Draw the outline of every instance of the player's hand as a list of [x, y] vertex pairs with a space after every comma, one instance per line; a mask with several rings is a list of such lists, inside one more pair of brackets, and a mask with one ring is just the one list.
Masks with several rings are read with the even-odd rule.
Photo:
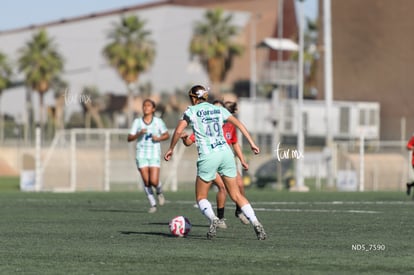
[[180, 137], [180, 138], [184, 140], [187, 139], [189, 135], [187, 134], [189, 133], [183, 132]]
[[249, 167], [248, 163], [244, 162], [241, 162], [242, 168], [247, 171]]
[[251, 145], [251, 150], [252, 150], [254, 154], [259, 154], [260, 152], [260, 151], [259, 147], [254, 144]]
[[173, 154], [173, 150], [169, 149], [167, 149], [169, 150], [165, 153], [164, 158], [165, 161], [169, 161], [171, 158]]

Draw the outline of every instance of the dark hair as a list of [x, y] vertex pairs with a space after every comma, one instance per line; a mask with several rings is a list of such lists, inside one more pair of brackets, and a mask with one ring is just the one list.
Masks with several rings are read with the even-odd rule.
[[224, 103], [224, 107], [231, 113], [234, 114], [237, 110], [237, 102], [233, 102], [227, 101]]
[[208, 91], [203, 86], [199, 85], [195, 85], [189, 90], [188, 95], [191, 97], [197, 98], [203, 100], [207, 100], [208, 98]]
[[223, 107], [225, 107], [225, 105], [223, 101], [221, 100], [214, 100], [212, 104], [214, 105], [219, 104]]
[[143, 101], [143, 106], [146, 102], [150, 102], [152, 104], [153, 108], [156, 108], [156, 103], [152, 100], [148, 98]]

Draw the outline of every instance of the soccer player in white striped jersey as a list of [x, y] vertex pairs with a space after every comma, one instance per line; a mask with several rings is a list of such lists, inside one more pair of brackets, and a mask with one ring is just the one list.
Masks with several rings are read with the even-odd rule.
[[210, 223], [210, 227], [206, 238], [211, 239], [215, 237], [219, 219], [215, 214], [210, 203], [207, 198], [212, 182], [216, 177], [217, 173], [221, 175], [229, 195], [234, 202], [241, 207], [243, 214], [248, 218], [254, 229], [258, 240], [263, 240], [267, 237], [263, 227], [256, 216], [255, 212], [246, 197], [240, 193], [236, 180], [237, 170], [233, 152], [226, 141], [223, 134], [223, 125], [225, 121], [228, 121], [236, 126], [246, 138], [255, 154], [260, 152], [244, 125], [226, 109], [220, 106], [216, 106], [207, 102], [208, 96], [208, 92], [202, 85], [197, 85], [190, 88], [189, 95], [192, 105], [188, 107], [175, 129], [169, 148], [163, 157], [167, 162], [171, 159], [176, 144], [182, 136], [183, 132], [188, 125], [192, 125], [191, 126], [196, 138], [196, 144], [198, 152], [196, 187], [196, 199], [200, 210], [203, 215], [209, 219]]
[[152, 187], [155, 187], [159, 205], [163, 205], [165, 202], [165, 198], [162, 192], [162, 187], [159, 180], [160, 170], [160, 163], [161, 153], [160, 142], [168, 139], [169, 137], [168, 129], [162, 119], [155, 116], [156, 105], [155, 102], [150, 99], [145, 99], [142, 106], [143, 116], [134, 120], [127, 140], [129, 142], [137, 140], [136, 147], [136, 164], [142, 178], [144, 185], [144, 189], [150, 204], [149, 213], [153, 213], [157, 211], [157, 205]]

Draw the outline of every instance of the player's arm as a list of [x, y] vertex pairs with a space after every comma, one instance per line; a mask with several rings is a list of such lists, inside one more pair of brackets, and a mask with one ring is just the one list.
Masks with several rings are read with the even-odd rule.
[[141, 129], [141, 130], [137, 132], [134, 134], [129, 133], [127, 138], [128, 142], [134, 141], [134, 140], [138, 139], [138, 137], [146, 133], [147, 130], [145, 129]]
[[166, 132], [162, 134], [162, 135], [158, 137], [154, 136], [152, 136], [152, 140], [158, 142], [160, 142], [168, 139], [170, 136], [167, 130]]
[[195, 139], [194, 134], [188, 135], [189, 134], [184, 132], [181, 136], [180, 138], [182, 139], [184, 145], [187, 146], [191, 146], [195, 141]]
[[252, 150], [255, 154], [259, 154], [260, 152], [260, 150], [258, 146], [256, 145], [251, 136], [242, 122], [240, 122], [237, 118], [232, 115], [227, 118], [227, 121], [231, 123], [237, 127], [246, 138], [250, 145]]
[[178, 124], [175, 129], [171, 140], [169, 148], [165, 154], [164, 157], [165, 160], [168, 161], [170, 160], [173, 154], [174, 149], [177, 143], [184, 131], [188, 124], [188, 122], [187, 121], [183, 119], [178, 122]]
[[407, 150], [412, 150], [414, 146], [414, 137], [412, 138], [411, 138], [407, 144]]
[[235, 154], [239, 159], [242, 166], [245, 170], [248, 170], [248, 166], [249, 167], [246, 161], [245, 160], [240, 144], [237, 142], [232, 144]]
[[132, 126], [128, 135], [127, 140], [129, 142], [133, 141], [137, 139], [142, 135], [146, 133], [147, 129], [143, 128], [142, 127], [139, 131], [139, 127], [140, 129], [139, 123], [137, 119], [136, 118], [133, 122]]

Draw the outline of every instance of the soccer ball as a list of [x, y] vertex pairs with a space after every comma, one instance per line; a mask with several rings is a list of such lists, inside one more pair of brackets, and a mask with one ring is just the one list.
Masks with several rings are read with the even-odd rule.
[[175, 216], [169, 223], [169, 228], [172, 235], [178, 237], [183, 237], [187, 236], [190, 231], [192, 227], [191, 223], [190, 222], [187, 217], [181, 216]]

